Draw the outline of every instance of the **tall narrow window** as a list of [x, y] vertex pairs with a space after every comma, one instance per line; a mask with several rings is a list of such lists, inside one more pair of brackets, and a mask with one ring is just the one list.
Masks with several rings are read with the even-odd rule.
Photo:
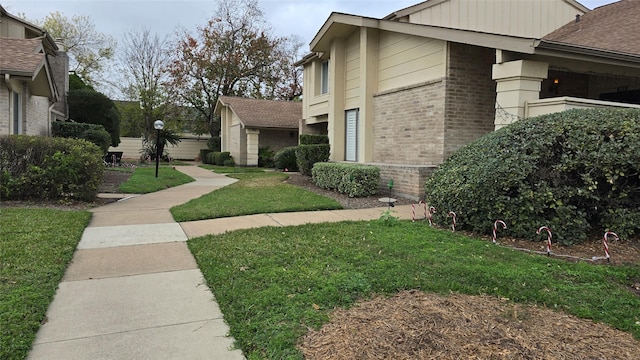
[[358, 133], [359, 111], [358, 109], [355, 109], [346, 111], [345, 116], [345, 137], [346, 135], [345, 144], [345, 161], [351, 161], [356, 162], [358, 159], [357, 149], [358, 147]]
[[321, 94], [325, 94], [329, 93], [329, 61], [327, 60], [322, 63], [321, 70]]
[[20, 134], [21, 132], [21, 97], [19, 93], [13, 91], [13, 97], [12, 101], [13, 111], [12, 117], [13, 122], [13, 126], [12, 133], [15, 134]]

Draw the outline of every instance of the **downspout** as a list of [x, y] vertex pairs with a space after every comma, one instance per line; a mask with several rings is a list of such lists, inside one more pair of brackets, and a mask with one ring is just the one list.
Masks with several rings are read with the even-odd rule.
[[16, 92], [15, 89], [12, 88], [10, 80], [10, 76], [7, 72], [4, 76], [5, 84], [6, 84], [8, 89], [13, 92]]
[[55, 105], [55, 103], [51, 103], [51, 104], [48, 108], [48, 122], [47, 133], [47, 137], [51, 137], [52, 129], [51, 131], [52, 123], [52, 110]]

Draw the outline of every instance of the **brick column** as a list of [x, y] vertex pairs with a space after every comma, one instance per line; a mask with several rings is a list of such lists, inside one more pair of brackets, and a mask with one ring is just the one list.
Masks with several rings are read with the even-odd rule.
[[492, 78], [497, 82], [496, 93], [496, 114], [494, 125], [496, 130], [524, 117], [525, 113], [525, 105], [527, 101], [539, 99], [539, 96], [542, 80], [547, 78], [548, 74], [548, 64], [541, 62], [525, 60], [517, 60], [493, 65]]

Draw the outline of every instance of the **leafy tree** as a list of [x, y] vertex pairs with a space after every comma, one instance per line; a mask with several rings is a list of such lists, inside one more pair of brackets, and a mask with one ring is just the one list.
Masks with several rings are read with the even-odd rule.
[[95, 84], [95, 80], [94, 75], [98, 73], [104, 69], [105, 61], [112, 58], [116, 42], [111, 36], [96, 31], [95, 26], [88, 16], [75, 15], [70, 19], [66, 17], [61, 13], [57, 11], [50, 13], [42, 22], [38, 22], [54, 39], [61, 39], [62, 43], [62, 50], [66, 51], [70, 56], [70, 71], [74, 72], [87, 84]]
[[287, 38], [272, 37], [268, 34], [270, 30], [256, 0], [222, 0], [219, 4], [216, 14], [205, 26], [199, 28], [196, 36], [184, 32], [184, 38], [178, 39], [172, 61], [168, 68], [170, 79], [169, 85], [174, 92], [174, 97], [183, 105], [187, 105], [197, 110], [204, 129], [214, 136], [219, 136], [220, 128], [219, 120], [213, 112], [219, 96], [224, 95], [266, 98], [291, 97], [291, 91], [284, 91], [289, 74], [287, 63], [292, 61], [290, 57], [283, 56], [289, 49], [298, 47]]
[[82, 89], [78, 90], [70, 90], [68, 94], [69, 117], [76, 122], [102, 125], [111, 136], [111, 146], [117, 146], [120, 142], [120, 116], [116, 107], [112, 101], [102, 93], [94, 91], [90, 89]]
[[70, 73], [69, 76], [69, 90], [75, 90], [86, 89], [95, 90], [92, 86], [87, 84], [75, 73]]

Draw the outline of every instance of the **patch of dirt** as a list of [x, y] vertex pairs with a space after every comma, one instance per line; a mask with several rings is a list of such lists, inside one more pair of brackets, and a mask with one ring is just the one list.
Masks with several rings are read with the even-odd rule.
[[318, 331], [310, 330], [298, 346], [307, 359], [541, 359], [640, 359], [640, 343], [627, 333], [613, 329], [607, 326], [538, 307], [511, 303], [508, 299], [502, 299], [486, 296], [451, 295], [443, 296], [413, 291], [405, 291], [389, 298], [379, 297], [359, 304], [348, 310], [338, 309], [332, 314], [330, 322]]

